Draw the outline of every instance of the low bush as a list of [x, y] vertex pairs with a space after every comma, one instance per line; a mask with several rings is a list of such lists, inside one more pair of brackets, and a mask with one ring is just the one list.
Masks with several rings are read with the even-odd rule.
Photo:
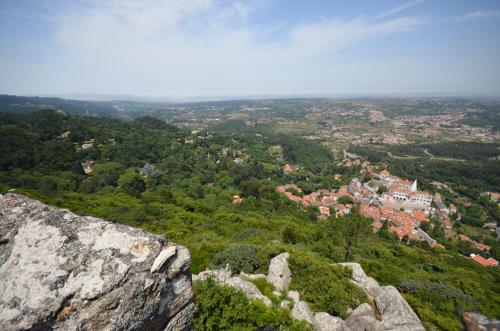
[[255, 271], [259, 267], [261, 263], [257, 250], [254, 246], [248, 245], [235, 245], [229, 247], [223, 251], [219, 252], [213, 257], [212, 262], [216, 268], [225, 268], [228, 264], [233, 273], [238, 273], [241, 271], [248, 273]]
[[196, 302], [194, 321], [194, 326], [196, 330], [253, 330], [269, 327], [281, 330], [299, 331], [304, 330], [313, 330], [304, 322], [300, 322], [292, 319], [289, 310], [278, 308], [270, 308], [258, 301], [248, 299], [243, 293], [226, 286], [217, 285], [214, 281], [209, 280], [202, 282], [195, 282], [193, 286]]
[[362, 290], [350, 282], [351, 271], [338, 266], [334, 266], [327, 261], [320, 258], [313, 254], [292, 254], [289, 259], [291, 272], [293, 274], [291, 288], [299, 291], [301, 295], [302, 300], [309, 302], [312, 310], [318, 312], [323, 311], [335, 316], [346, 317], [348, 309], [355, 309], [359, 304], [370, 301]]

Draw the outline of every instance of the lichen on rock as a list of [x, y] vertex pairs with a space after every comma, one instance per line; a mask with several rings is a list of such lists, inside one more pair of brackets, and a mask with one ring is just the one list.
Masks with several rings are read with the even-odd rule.
[[49, 207], [37, 201], [11, 193], [0, 197], [0, 324], [2, 330], [44, 329], [85, 330], [134, 330], [138, 329], [159, 330], [186, 330], [192, 328], [193, 298], [189, 268], [191, 262], [189, 252], [183, 247], [165, 243], [163, 238], [137, 229], [91, 217], [82, 217], [63, 209]]

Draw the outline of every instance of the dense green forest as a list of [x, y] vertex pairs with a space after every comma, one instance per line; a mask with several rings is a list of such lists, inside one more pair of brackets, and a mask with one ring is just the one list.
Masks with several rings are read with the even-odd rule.
[[[248, 272], [265, 272], [271, 258], [284, 251], [289, 252], [293, 277], [291, 288], [298, 289], [314, 310], [345, 317], [348, 311], [368, 299], [349, 282], [349, 272], [331, 264], [347, 260], [359, 262], [368, 274], [384, 285], [392, 284], [401, 291], [429, 330], [457, 330], [461, 329], [460, 314], [465, 311], [477, 310], [489, 316], [500, 318], [500, 268], [484, 268], [460, 255], [461, 248], [451, 240], [446, 250], [432, 249], [420, 243], [398, 243], [388, 232], [370, 233], [370, 221], [355, 214], [347, 218], [318, 221], [313, 217], [314, 211], [304, 211], [275, 191], [276, 184], [296, 182], [307, 192], [319, 188], [335, 188], [357, 175], [357, 169], [338, 166], [329, 149], [320, 143], [290, 136], [249, 132], [202, 132], [194, 134], [151, 117], [145, 117], [128, 121], [106, 118], [68, 116], [61, 112], [45, 110], [22, 115], [0, 114], [0, 193], [10, 189], [81, 214], [92, 215], [141, 228], [164, 235], [169, 240], [187, 246], [192, 254], [192, 273], [198, 273], [206, 268], [230, 264]], [[292, 330], [307, 329], [305, 325], [292, 321], [287, 310], [263, 307], [254, 301], [244, 313], [241, 307], [250, 304], [246, 298], [207, 281], [194, 286], [198, 307], [195, 323], [201, 329], [216, 325], [232, 325], [237, 315], [242, 330], [268, 325], [279, 326]], [[430, 188], [430, 179], [454, 183], [461, 193], [470, 196], [500, 187], [498, 162], [442, 163], [433, 160], [411, 161], [388, 159], [385, 153], [370, 150], [353, 150], [376, 162], [386, 162], [393, 173], [409, 178], [417, 178]], [[347, 238], [354, 224], [367, 235], [347, 248]], [[286, 161], [301, 166], [293, 175], [285, 176], [281, 168]], [[91, 174], [85, 174], [80, 163], [92, 160], [96, 162]], [[269, 147], [281, 145], [283, 156], [269, 154]], [[240, 266], [233, 257], [243, 254], [247, 257]], [[144, 175], [138, 170], [147, 164], [154, 165]], [[233, 203], [235, 193], [244, 197], [241, 203]], [[341, 182], [334, 180], [337, 173], [344, 175]], [[470, 218], [477, 219], [476, 211], [470, 210]], [[259, 284], [265, 293], [266, 284]], [[91, 145], [82, 148], [85, 141]]]

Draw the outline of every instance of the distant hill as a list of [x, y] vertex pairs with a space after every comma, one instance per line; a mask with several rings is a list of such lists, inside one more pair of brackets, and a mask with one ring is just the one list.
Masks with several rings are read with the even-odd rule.
[[112, 102], [88, 101], [71, 100], [51, 97], [31, 97], [7, 95], [0, 95], [0, 113], [13, 113], [17, 114], [28, 113], [41, 110], [42, 109], [50, 108], [63, 111], [70, 114], [84, 116], [117, 116], [118, 110]]

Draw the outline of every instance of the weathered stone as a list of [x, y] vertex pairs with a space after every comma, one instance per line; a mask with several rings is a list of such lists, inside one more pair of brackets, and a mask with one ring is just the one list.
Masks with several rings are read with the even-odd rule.
[[368, 303], [363, 303], [356, 308], [349, 316], [345, 321], [346, 325], [352, 330], [371, 331], [378, 331], [384, 330], [383, 326], [380, 321], [376, 319], [373, 308]]
[[353, 327], [354, 318], [351, 318], [357, 309], [350, 315], [348, 320], [351, 319], [351, 324], [348, 324], [352, 329], [361, 328], [366, 324], [373, 323], [372, 329], [381, 327], [386, 330], [425, 330], [418, 317], [407, 302], [393, 286], [387, 286], [383, 287], [379, 286], [378, 282], [372, 278], [367, 276], [361, 266], [357, 263], [339, 263], [339, 264], [352, 270], [352, 282], [362, 288], [375, 303], [378, 311], [381, 315], [381, 321], [378, 323], [373, 322], [370, 317], [365, 317], [356, 319], [357, 324]]
[[375, 315], [372, 306], [366, 303], [362, 303], [355, 309], [351, 313], [346, 320], [346, 322], [347, 322], [356, 318], [364, 316], [373, 317], [375, 320]]
[[210, 278], [216, 281], [216, 282], [223, 283], [230, 278], [231, 278], [231, 271], [226, 269], [220, 269], [218, 270], [206, 270], [202, 272], [201, 272], [197, 275], [193, 275], [192, 277], [193, 281], [204, 281]]
[[379, 295], [380, 289], [378, 282], [374, 279], [366, 275], [360, 264], [356, 263], [340, 263], [336, 264], [346, 267], [352, 270], [352, 276], [351, 278], [354, 283], [360, 287], [365, 290], [368, 295], [372, 299]]
[[236, 289], [241, 291], [245, 293], [248, 298], [255, 299], [262, 301], [266, 306], [272, 306], [271, 300], [267, 297], [263, 295], [256, 285], [239, 277], [233, 277], [225, 281], [225, 284]]
[[241, 271], [239, 276], [244, 279], [249, 280], [253, 280], [266, 279], [267, 277], [266, 275], [262, 274], [248, 274], [242, 271]]
[[176, 254], [176, 247], [174, 246], [169, 246], [163, 248], [160, 253], [154, 261], [150, 271], [155, 272], [159, 270], [168, 259]]
[[465, 325], [467, 331], [500, 331], [500, 320], [491, 318], [488, 317], [479, 313], [471, 312], [466, 312], [462, 315], [462, 319]]
[[289, 303], [291, 302], [287, 300], [283, 300], [279, 303], [279, 307], [282, 308], [290, 308], [291, 303]]
[[289, 291], [288, 293], [288, 297], [293, 300], [294, 304], [295, 303], [300, 301], [300, 297], [299, 292], [295, 291]]
[[314, 322], [314, 316], [307, 303], [303, 301], [296, 302], [292, 310], [292, 317], [298, 320], [305, 321], [309, 323], [309, 324], [313, 324]]
[[350, 323], [345, 322], [351, 330], [362, 331], [384, 331], [388, 330], [383, 324], [374, 317], [368, 316], [362, 316], [360, 317], [359, 317], [354, 320], [350, 321]]
[[401, 295], [395, 287], [391, 286], [383, 286], [380, 293], [375, 299], [376, 306], [381, 315], [382, 321], [387, 330], [425, 330], [418, 317], [411, 307]]
[[186, 306], [169, 321], [164, 331], [190, 331], [194, 330], [192, 322], [193, 317], [195, 308], [194, 302], [191, 302]]
[[314, 329], [317, 331], [350, 331], [350, 328], [346, 324], [341, 318], [332, 316], [329, 313], [321, 312], [314, 315]]
[[193, 281], [204, 281], [208, 279], [212, 279], [219, 284], [229, 286], [239, 291], [242, 291], [248, 298], [252, 299], [256, 299], [261, 301], [267, 306], [272, 306], [272, 303], [270, 299], [262, 294], [255, 284], [246, 280], [239, 276], [231, 277], [231, 272], [227, 267], [226, 269], [212, 270], [206, 270], [202, 272], [197, 275], [193, 275]]
[[291, 273], [288, 266], [288, 262], [289, 254], [285, 252], [274, 257], [270, 262], [267, 279], [269, 283], [275, 286], [276, 291], [281, 291], [288, 288], [291, 281]]
[[[39, 329], [88, 330], [134, 330], [138, 329], [163, 330], [172, 324], [171, 330], [183, 330], [191, 327], [193, 312], [190, 308], [193, 304], [191, 277], [188, 271], [190, 260], [189, 252], [183, 247], [165, 243], [162, 237], [150, 234], [140, 230], [90, 217], [80, 217], [66, 210], [49, 207], [37, 201], [14, 194], [8, 194], [0, 198], [0, 329], [6, 330]], [[159, 257], [154, 274], [151, 271], [153, 263], [163, 251], [169, 253]]]

